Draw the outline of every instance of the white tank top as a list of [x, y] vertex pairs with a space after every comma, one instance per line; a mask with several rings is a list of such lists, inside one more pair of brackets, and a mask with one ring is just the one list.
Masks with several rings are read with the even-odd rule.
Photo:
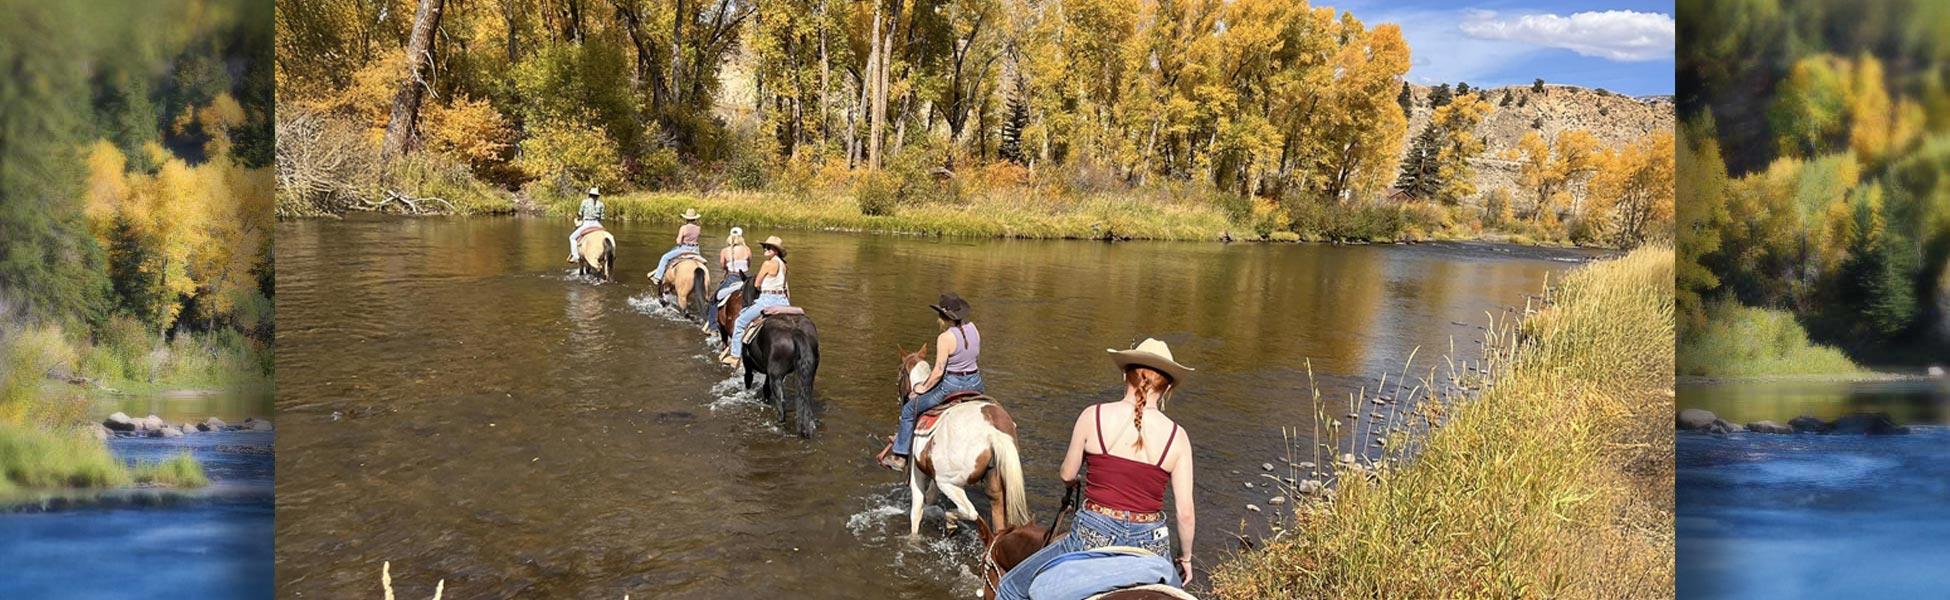
[[772, 259], [778, 261], [778, 272], [774, 275], [763, 280], [760, 286], [760, 291], [768, 293], [783, 293], [787, 290], [786, 279], [786, 264], [783, 260]]

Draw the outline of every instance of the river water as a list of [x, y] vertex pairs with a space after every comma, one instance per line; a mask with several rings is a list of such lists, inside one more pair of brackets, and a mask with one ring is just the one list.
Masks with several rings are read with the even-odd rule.
[[1730, 383], [1679, 385], [1679, 407], [1708, 409], [1731, 421], [1771, 420], [1782, 423], [1803, 413], [1829, 419], [1856, 412], [1885, 412], [1914, 433], [1897, 436], [1710, 434], [1680, 432], [1676, 441], [1677, 586], [1691, 595], [1719, 598], [1876, 597], [1897, 598], [1942, 597], [1950, 579], [1950, 523], [1950, 387], [1939, 381]]
[[[47, 512], [10, 501], [0, 505], [0, 598], [193, 598], [250, 600], [267, 597], [273, 585], [273, 438], [271, 431], [204, 432], [177, 438], [110, 438], [110, 451], [123, 462], [158, 461], [188, 450], [202, 463], [211, 485], [192, 491], [123, 490], [69, 494], [82, 504]], [[257, 400], [231, 400], [243, 404], [257, 404]], [[226, 412], [221, 418], [242, 420]]]
[[[1472, 359], [1487, 315], [1516, 307], [1587, 254], [1481, 245], [1336, 246], [939, 239], [850, 233], [779, 232], [791, 252], [794, 299], [818, 323], [823, 353], [817, 392], [825, 407], [816, 437], [806, 441], [780, 430], [714, 359], [704, 334], [652, 300], [645, 276], [675, 230], [672, 224], [617, 224], [620, 283], [597, 286], [574, 276], [563, 262], [568, 227], [551, 220], [516, 218], [353, 219], [279, 224], [277, 591], [279, 597], [372, 597], [385, 560], [403, 597], [429, 597], [437, 580], [455, 597], [940, 598], [980, 593], [974, 532], [944, 538], [935, 508], [917, 540], [908, 539], [904, 481], [870, 463], [899, 414], [893, 388], [897, 344], [912, 348], [937, 334], [929, 304], [945, 289], [969, 298], [986, 343], [982, 364], [989, 391], [1004, 402], [1018, 423], [1032, 509], [1047, 520], [1062, 488], [1055, 475], [1071, 421], [1084, 406], [1119, 398], [1122, 380], [1104, 353], [1150, 335], [1169, 342], [1182, 362], [1199, 369], [1167, 409], [1192, 437], [1199, 474], [1197, 554], [1203, 569], [1236, 549], [1233, 532], [1262, 535], [1273, 512], [1261, 465], [1288, 453], [1284, 429], [1313, 430], [1308, 360], [1324, 398], [1335, 399], [1399, 374], [1419, 347], [1413, 371], [1426, 371], [1454, 346], [1458, 359]], [[724, 225], [706, 222], [707, 238], [724, 235]], [[1300, 438], [1301, 461], [1314, 444]]]

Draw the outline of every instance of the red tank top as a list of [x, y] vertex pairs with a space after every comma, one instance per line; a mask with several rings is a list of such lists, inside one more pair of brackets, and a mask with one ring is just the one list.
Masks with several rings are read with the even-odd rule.
[[1170, 474], [1161, 467], [1175, 439], [1178, 427], [1175, 423], [1164, 450], [1156, 463], [1149, 464], [1108, 454], [1101, 428], [1101, 405], [1097, 405], [1095, 418], [1101, 453], [1086, 453], [1085, 460], [1089, 475], [1086, 481], [1086, 498], [1099, 504], [1116, 509], [1141, 513], [1161, 512]]

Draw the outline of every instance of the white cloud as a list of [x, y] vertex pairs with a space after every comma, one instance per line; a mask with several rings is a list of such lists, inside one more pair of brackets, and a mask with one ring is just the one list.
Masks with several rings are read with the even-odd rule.
[[1473, 38], [1462, 33], [1457, 26], [1463, 15], [1454, 11], [1376, 10], [1361, 14], [1367, 23], [1394, 23], [1400, 25], [1411, 50], [1411, 68], [1408, 79], [1419, 84], [1428, 85], [1466, 81], [1473, 84], [1499, 85], [1511, 83], [1491, 81], [1492, 74], [1546, 50], [1533, 45], [1512, 41]]
[[1546, 47], [1567, 49], [1582, 55], [1627, 62], [1666, 59], [1673, 56], [1675, 45], [1675, 24], [1671, 15], [1623, 10], [1597, 12], [1579, 12], [1566, 17], [1553, 14], [1536, 14], [1505, 18], [1492, 11], [1469, 11], [1458, 27], [1464, 34], [1475, 39], [1513, 41]]

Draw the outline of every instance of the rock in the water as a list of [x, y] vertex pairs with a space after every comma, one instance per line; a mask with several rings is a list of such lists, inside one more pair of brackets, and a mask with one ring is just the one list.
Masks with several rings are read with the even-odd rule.
[[1738, 426], [1721, 419], [1716, 419], [1701, 430], [1714, 434], [1726, 434], [1735, 432], [1741, 430]]
[[1261, 512], [1261, 508], [1254, 504], [1247, 504], [1246, 509], [1252, 512]]
[[273, 426], [271, 421], [252, 418], [247, 418], [243, 424], [245, 429], [259, 431], [273, 431]]
[[215, 431], [224, 429], [227, 425], [224, 421], [216, 417], [210, 417], [202, 424], [208, 428], [204, 431]]
[[160, 437], [169, 438], [181, 437], [183, 433], [175, 427], [171, 426], [164, 426], [158, 430]]
[[134, 431], [137, 427], [135, 423], [127, 414], [121, 412], [117, 412], [108, 416], [102, 424], [105, 428], [115, 431]]
[[145, 420], [144, 429], [149, 430], [158, 430], [168, 425], [162, 419], [152, 414], [146, 417]]
[[1855, 434], [1878, 435], [1903, 434], [1909, 433], [1908, 428], [1897, 426], [1886, 413], [1857, 413], [1837, 419], [1828, 433], [1837, 434]]
[[1300, 468], [1310, 470], [1317, 468], [1317, 464], [1313, 462], [1301, 462], [1296, 465]]
[[1254, 483], [1250, 482], [1245, 482], [1243, 487], [1250, 489], [1255, 487]]
[[88, 423], [83, 428], [82, 432], [85, 437], [94, 439], [98, 441], [106, 441], [111, 435], [110, 430], [102, 424], [92, 423]]
[[1794, 433], [1794, 428], [1768, 420], [1764, 420], [1747, 424], [1746, 428], [1749, 432], [1768, 434], [1790, 434]]
[[1707, 430], [1717, 419], [1715, 414], [1707, 410], [1690, 408], [1679, 411], [1676, 417], [1676, 427], [1681, 430]]
[[1262, 463], [1262, 469], [1268, 471], [1272, 471], [1275, 467], [1270, 463]]
[[1829, 430], [1829, 424], [1821, 419], [1811, 416], [1803, 415], [1790, 420], [1789, 425], [1796, 433], [1820, 433]]
[[1268, 500], [1270, 505], [1281, 505], [1285, 503], [1286, 499], [1284, 496], [1274, 496]]
[[1310, 479], [1299, 483], [1296, 489], [1299, 493], [1309, 495], [1320, 495], [1325, 489], [1324, 483], [1318, 480]]
[[1353, 453], [1342, 453], [1339, 458], [1339, 462], [1346, 464], [1352, 464], [1357, 463], [1358, 459]]
[[1373, 404], [1378, 405], [1384, 405], [1388, 402], [1380, 398], [1376, 398], [1372, 400]]

